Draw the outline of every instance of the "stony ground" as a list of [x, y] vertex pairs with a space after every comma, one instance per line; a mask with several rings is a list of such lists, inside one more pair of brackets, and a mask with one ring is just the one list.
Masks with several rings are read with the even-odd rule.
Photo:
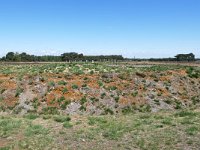
[[96, 115], [111, 114], [134, 112], [145, 112], [147, 111], [156, 112], [163, 109], [170, 110], [192, 107], [193, 105], [197, 106], [200, 102], [200, 67], [191, 67], [176, 65], [144, 65], [134, 66], [130, 64], [77, 64], [50, 64], [28, 65], [1, 65], [0, 72], [0, 111], [15, 114], [21, 114], [23, 115], [29, 112], [35, 112], [41, 114], [46, 114], [50, 113], [55, 114], [61, 113], [66, 114], [92, 114]]

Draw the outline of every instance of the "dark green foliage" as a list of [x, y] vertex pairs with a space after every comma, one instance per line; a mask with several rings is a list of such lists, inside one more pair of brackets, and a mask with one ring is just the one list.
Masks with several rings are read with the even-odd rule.
[[35, 109], [37, 109], [40, 104], [40, 103], [37, 98], [34, 98], [32, 104]]
[[68, 116], [55, 116], [54, 119], [54, 121], [64, 123], [62, 122], [70, 121], [72, 119]]
[[65, 87], [62, 91], [63, 95], [64, 94], [68, 92], [68, 89]]
[[188, 117], [192, 117], [196, 116], [197, 113], [185, 110], [175, 113], [175, 116], [183, 117], [190, 116]]
[[107, 88], [112, 91], [117, 90], [117, 87], [115, 86], [110, 86], [112, 87]]
[[103, 86], [103, 82], [102, 81], [98, 81], [98, 84], [101, 88]]
[[101, 99], [103, 99], [106, 95], [106, 93], [102, 93], [101, 95]]
[[62, 80], [58, 82], [58, 85], [66, 85], [68, 83]]
[[54, 81], [50, 81], [48, 84], [50, 87], [54, 87], [55, 85]]
[[191, 99], [194, 105], [197, 105], [195, 104], [200, 103], [200, 99], [196, 96], [193, 96]]
[[117, 102], [115, 103], [118, 103], [120, 98], [118, 96], [113, 99]]
[[5, 89], [1, 89], [0, 92], [0, 94], [2, 94], [7, 90]]
[[60, 103], [63, 102], [65, 99], [65, 97], [63, 96], [61, 97], [57, 100], [59, 104]]
[[175, 99], [176, 106], [175, 104], [175, 109], [181, 109], [182, 107], [182, 103], [180, 101], [176, 100]]
[[113, 110], [112, 110], [109, 108], [105, 108], [104, 110], [105, 114], [108, 114], [113, 115], [114, 114]]
[[64, 110], [68, 107], [67, 106], [72, 102], [68, 100], [66, 101], [62, 104], [60, 106], [62, 110]]
[[179, 61], [195, 61], [195, 55], [192, 53], [188, 53], [190, 54], [179, 54], [175, 56], [178, 62]]
[[200, 70], [197, 70], [197, 69], [193, 67], [189, 67], [188, 69], [187, 67], [187, 73], [190, 78], [199, 78], [200, 76]]
[[80, 101], [81, 106], [82, 105], [87, 102], [87, 101], [86, 97], [83, 97]]
[[138, 95], [138, 91], [136, 91], [132, 93], [132, 96], [135, 97]]
[[18, 97], [23, 91], [23, 89], [18, 87], [16, 90], [15, 97]]
[[82, 105], [79, 109], [79, 110], [84, 111], [86, 111], [86, 107]]
[[133, 111], [131, 107], [129, 106], [127, 106], [122, 109], [122, 113], [125, 114], [133, 113]]
[[58, 109], [55, 107], [47, 107], [42, 109], [42, 114], [46, 114], [45, 115], [51, 114], [54, 115], [55, 114], [59, 114]]
[[74, 84], [72, 85], [72, 89], [78, 89], [78, 85]]

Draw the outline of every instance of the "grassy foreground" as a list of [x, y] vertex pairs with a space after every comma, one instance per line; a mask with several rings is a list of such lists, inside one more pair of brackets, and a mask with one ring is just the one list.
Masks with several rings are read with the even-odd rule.
[[23, 117], [11, 116], [0, 116], [0, 150], [17, 149], [35, 149], [89, 149], [143, 149], [141, 150], [150, 149], [154, 150], [159, 149], [199, 149], [200, 145], [199, 138], [200, 140], [200, 111], [196, 110], [181, 110], [183, 111], [172, 112], [144, 113], [132, 114], [116, 116], [112, 116], [108, 115], [104, 116], [56, 116], [54, 115], [38, 116], [34, 114], [29, 114]]

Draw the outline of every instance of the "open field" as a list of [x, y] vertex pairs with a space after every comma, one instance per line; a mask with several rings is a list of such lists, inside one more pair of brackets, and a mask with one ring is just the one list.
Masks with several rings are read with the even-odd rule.
[[[130, 61], [108, 62], [96, 62], [94, 63], [103, 64], [119, 64], [134, 65], [138, 66], [136, 65], [167, 65], [165, 64], [169, 65], [173, 65], [190, 66], [200, 66], [200, 61], [198, 60], [199, 61], [191, 62], [187, 62], [171, 61], [161, 61], [163, 62], [155, 61]], [[64, 62], [4, 62], [0, 62], [0, 65], [20, 65], [24, 64], [22, 65], [33, 64], [31, 65], [36, 64], [63, 64]], [[66, 63], [69, 64], [70, 64], [69, 62], [65, 62], [66, 65]], [[79, 63], [81, 62], [76, 62]], [[83, 61], [82, 63], [84, 63]]]
[[150, 113], [142, 113], [114, 116], [109, 115], [103, 116], [84, 116], [74, 115], [70, 117], [69, 116], [51, 115], [36, 115], [30, 114], [23, 117], [15, 116], [0, 116], [0, 150], [15, 149], [22, 149], [26, 150], [45, 149], [102, 149], [112, 150], [119, 149], [131, 149], [152, 150], [167, 149], [165, 150], [178, 149], [194, 149], [198, 150], [200, 146], [199, 140], [200, 138], [200, 114], [199, 110], [184, 110], [186, 111]]
[[170, 64], [141, 62], [133, 63], [69, 63], [9, 64], [0, 64], [0, 71], [0, 149], [199, 149], [200, 127], [200, 112], [199, 108], [200, 104], [200, 69], [199, 64], [178, 64], [174, 63]]

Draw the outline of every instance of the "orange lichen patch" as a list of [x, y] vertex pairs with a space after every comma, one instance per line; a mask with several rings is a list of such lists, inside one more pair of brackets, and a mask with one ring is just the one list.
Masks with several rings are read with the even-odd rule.
[[177, 75], [186, 76], [187, 75], [186, 70], [180, 69], [182, 70], [173, 70], [167, 71], [167, 74], [172, 75], [176, 74]]
[[87, 84], [89, 86], [87, 87], [98, 89], [99, 87], [98, 83], [94, 82], [91, 82]]
[[17, 104], [18, 100], [17, 98], [13, 97], [7, 97], [7, 98], [3, 100], [3, 104], [9, 107], [13, 107]]
[[121, 97], [119, 101], [119, 104], [122, 105], [126, 105], [135, 104], [133, 105], [137, 104], [135, 105], [141, 105], [146, 103], [146, 100], [141, 97], [134, 97], [131, 95], [129, 95], [125, 97]]
[[162, 76], [158, 79], [161, 81], [170, 81], [172, 78], [172, 76]]
[[16, 82], [12, 81], [4, 81], [1, 85], [2, 88], [7, 89], [16, 89], [17, 87]]
[[48, 105], [56, 107], [59, 105], [56, 103], [56, 96], [52, 93], [48, 94], [46, 97], [47, 101], [47, 105]]
[[64, 95], [65, 99], [70, 100], [74, 101], [72, 100], [76, 101], [79, 101], [83, 96], [83, 94], [79, 92], [69, 92], [65, 94]]
[[100, 97], [101, 94], [97, 92], [93, 93], [89, 93], [88, 95], [89, 97], [93, 97], [97, 98]]
[[135, 104], [138, 105], [143, 105], [147, 103], [147, 100], [146, 99], [142, 97], [137, 97], [139, 98], [136, 98]]
[[6, 75], [0, 74], [0, 80], [9, 80], [10, 78], [10, 76]]
[[170, 94], [168, 90], [164, 88], [159, 88], [157, 89], [158, 93], [159, 93], [163, 96], [170, 96]]
[[189, 100], [190, 99], [189, 96], [185, 95], [181, 95], [180, 97], [182, 101], [185, 100]]
[[57, 88], [53, 90], [48, 94], [47, 93], [46, 99], [47, 97], [47, 103], [49, 104], [53, 102], [51, 101], [54, 101], [62, 97], [63, 96], [64, 96], [66, 100], [72, 100], [70, 101], [76, 100], [80, 100], [83, 96], [83, 95], [80, 91], [76, 90], [73, 90], [69, 85], [67, 86], [66, 86], [68, 90], [67, 93], [63, 93], [63, 91], [62, 93], [63, 87]]
[[74, 80], [68, 83], [71, 83], [71, 85], [78, 85], [76, 86], [81, 87], [83, 84], [82, 80]]
[[52, 91], [52, 92], [55, 96], [56, 94], [56, 97], [58, 97], [62, 96], [62, 92], [61, 89], [57, 88]]
[[187, 74], [186, 70], [178, 70], [178, 74], [184, 76], [188, 75]]
[[108, 87], [115, 86], [117, 87], [118, 86], [117, 82], [112, 82], [108, 83], [106, 83], [104, 84]]
[[62, 96], [62, 92], [58, 89], [55, 89], [51, 91], [47, 96], [47, 101], [49, 101], [50, 99], [50, 101], [54, 99], [56, 99]]
[[121, 99], [120, 97], [119, 104], [123, 105], [127, 105], [130, 104], [130, 100], [126, 98], [122, 97]]
[[174, 72], [175, 71], [169, 70], [165, 73], [168, 75], [172, 75]]
[[119, 90], [121, 91], [126, 90], [131, 87], [130, 84], [131, 86], [130, 82], [124, 81], [120, 82], [122, 81], [116, 79], [115, 82], [105, 83], [106, 87], [115, 87]]

